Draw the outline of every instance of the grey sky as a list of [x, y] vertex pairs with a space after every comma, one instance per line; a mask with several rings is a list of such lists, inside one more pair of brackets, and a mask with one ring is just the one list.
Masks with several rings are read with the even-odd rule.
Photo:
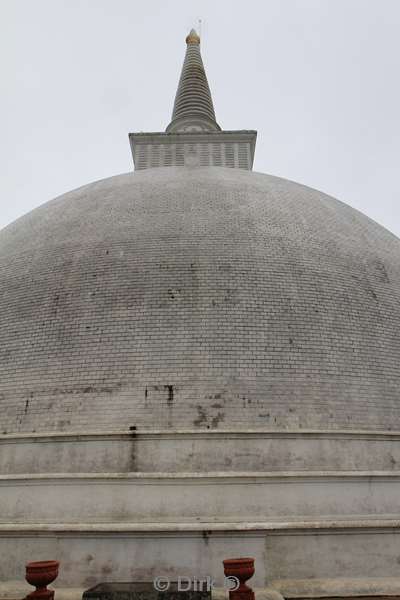
[[184, 39], [189, 29], [202, 19], [202, 52], [214, 101], [217, 119], [223, 129], [258, 129], [255, 169], [298, 181], [331, 194], [359, 209], [400, 236], [400, 214], [398, 184], [400, 153], [400, 0], [191, 0], [0, 0], [1, 20], [0, 44], [1, 80], [0, 108], [1, 130], [0, 157], [2, 167], [0, 227], [55, 196], [94, 180], [132, 170], [128, 131], [163, 131], [168, 123], [185, 50]]

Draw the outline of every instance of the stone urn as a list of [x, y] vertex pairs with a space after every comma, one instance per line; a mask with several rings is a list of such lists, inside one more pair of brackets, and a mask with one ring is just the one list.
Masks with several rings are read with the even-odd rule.
[[26, 580], [31, 586], [37, 587], [35, 591], [29, 594], [26, 598], [32, 600], [52, 600], [54, 597], [54, 590], [47, 589], [47, 585], [54, 581], [58, 575], [59, 562], [54, 560], [45, 561], [31, 562], [26, 564]]
[[[246, 581], [254, 575], [255, 569], [254, 565], [255, 559], [246, 557], [247, 558], [236, 558], [223, 560], [225, 578], [236, 578], [239, 583], [238, 589], [231, 589], [229, 592], [229, 596], [230, 600], [254, 600], [255, 596], [253, 591], [250, 587], [246, 585]], [[232, 583], [234, 583], [235, 579], [231, 579]]]

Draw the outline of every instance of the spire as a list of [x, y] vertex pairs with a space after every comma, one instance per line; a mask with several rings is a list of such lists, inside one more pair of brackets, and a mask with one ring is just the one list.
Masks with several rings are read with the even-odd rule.
[[253, 130], [232, 130], [222, 131], [216, 121], [212, 100], [200, 52], [200, 37], [192, 28], [186, 39], [187, 48], [174, 105], [172, 119], [165, 132], [144, 132], [130, 133], [129, 138], [134, 162], [135, 170], [150, 169], [161, 167], [225, 167], [252, 170], [257, 132]]
[[196, 31], [192, 29], [186, 39], [187, 48], [181, 74], [175, 99], [171, 123], [167, 127], [166, 131], [170, 133], [181, 131], [220, 131], [220, 128], [216, 121], [212, 99], [200, 51], [200, 38]]

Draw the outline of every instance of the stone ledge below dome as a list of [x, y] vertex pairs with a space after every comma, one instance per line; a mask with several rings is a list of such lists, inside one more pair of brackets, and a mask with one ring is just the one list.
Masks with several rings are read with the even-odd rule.
[[214, 522], [236, 521], [245, 523], [270, 520], [319, 520], [393, 518], [399, 517], [398, 493], [400, 478], [400, 472], [300, 472], [274, 473], [270, 472], [222, 473], [116, 473], [9, 475], [0, 476], [0, 517], [3, 522], [58, 522], [62, 523], [99, 522]]
[[[89, 587], [105, 579], [117, 581], [142, 580], [152, 580], [155, 575], [167, 572], [171, 578], [181, 575], [200, 576], [209, 575], [216, 579], [218, 586], [222, 584], [222, 559], [231, 556], [244, 554], [256, 557], [256, 575], [252, 581], [255, 588], [269, 586], [273, 582], [280, 581], [287, 585], [293, 580], [354, 578], [365, 579], [366, 564], [370, 577], [393, 578], [398, 576], [398, 552], [400, 533], [399, 528], [353, 529], [346, 530], [306, 530], [279, 532], [227, 531], [168, 532], [155, 531], [150, 533], [122, 531], [84, 533], [79, 531], [38, 533], [28, 532], [2, 533], [0, 537], [0, 581], [23, 579], [25, 562], [34, 559], [39, 560], [51, 557], [59, 560], [64, 567], [60, 572], [59, 586], [76, 586]], [[381, 595], [378, 588], [373, 595]], [[304, 590], [299, 597], [306, 597]]]
[[[293, 599], [300, 600], [304, 598], [316, 600], [322, 598], [329, 600], [340, 598], [363, 600], [371, 598], [382, 599], [392, 598], [394, 600], [400, 597], [400, 578], [391, 578], [344, 578], [309, 580], [289, 580], [272, 582], [271, 587], [257, 588], [252, 587], [255, 594], [255, 600], [274, 600]], [[19, 600], [27, 595], [32, 589], [28, 584], [18, 581], [0, 582], [0, 600]], [[58, 587], [56, 583], [51, 586], [56, 592], [56, 600], [82, 600], [82, 595], [86, 587]], [[212, 600], [226, 600], [226, 590], [222, 588], [215, 588], [212, 592]]]
[[54, 523], [14, 522], [10, 523], [0, 522], [0, 534], [5, 537], [12, 536], [26, 536], [44, 537], [77, 534], [85, 536], [125, 535], [129, 536], [133, 535], [149, 537], [160, 534], [171, 536], [213, 535], [218, 537], [228, 534], [245, 533], [256, 537], [264, 536], [266, 532], [270, 535], [285, 535], [289, 533], [300, 533], [304, 535], [327, 534], [334, 532], [338, 534], [344, 534], [361, 532], [400, 532], [400, 519], [382, 515], [380, 518], [349, 519], [298, 520], [294, 519], [290, 521], [274, 520], [254, 522], [241, 522], [229, 521], [222, 522], [210, 521], [150, 522], [122, 522]]
[[303, 598], [312, 599], [327, 598], [358, 598], [359, 600], [372, 597], [400, 597], [400, 577], [364, 578], [342, 578], [338, 577], [333, 579], [297, 579], [276, 580], [271, 582], [271, 588], [279, 591], [286, 600], [293, 599], [300, 600]]
[[400, 432], [384, 431], [353, 431], [287, 430], [282, 431], [260, 430], [185, 430], [178, 431], [159, 430], [155, 431], [111, 432], [84, 432], [29, 434], [9, 434], [0, 436], [0, 474], [70, 472], [163, 472], [253, 471], [263, 471], [302, 470], [306, 471], [339, 470], [377, 470], [394, 471], [400, 466]]
[[[383, 599], [390, 598], [394, 600], [400, 596], [400, 578], [369, 578], [348, 578], [293, 580], [282, 580], [273, 581], [269, 587], [257, 588], [253, 587], [255, 595], [255, 600], [274, 600], [293, 599], [300, 600], [304, 598], [318, 600], [322, 597], [326, 600], [332, 600], [338, 598], [365, 600], [369, 598]], [[20, 581], [6, 581], [0, 583], [0, 600], [19, 600], [27, 595], [33, 589], [27, 584]], [[86, 587], [59, 587], [56, 582], [51, 586], [56, 592], [56, 600], [82, 600], [82, 595]], [[226, 590], [222, 588], [215, 588], [212, 592], [212, 600], [226, 600]]]

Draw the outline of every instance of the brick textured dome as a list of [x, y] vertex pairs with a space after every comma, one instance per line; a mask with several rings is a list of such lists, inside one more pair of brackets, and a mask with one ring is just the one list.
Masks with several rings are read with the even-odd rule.
[[0, 232], [0, 408], [2, 432], [127, 429], [131, 426], [142, 428], [239, 428], [400, 429], [400, 241], [388, 231], [350, 207], [318, 191], [275, 177], [233, 169], [213, 168], [162, 168], [113, 177], [75, 190], [41, 206]]

